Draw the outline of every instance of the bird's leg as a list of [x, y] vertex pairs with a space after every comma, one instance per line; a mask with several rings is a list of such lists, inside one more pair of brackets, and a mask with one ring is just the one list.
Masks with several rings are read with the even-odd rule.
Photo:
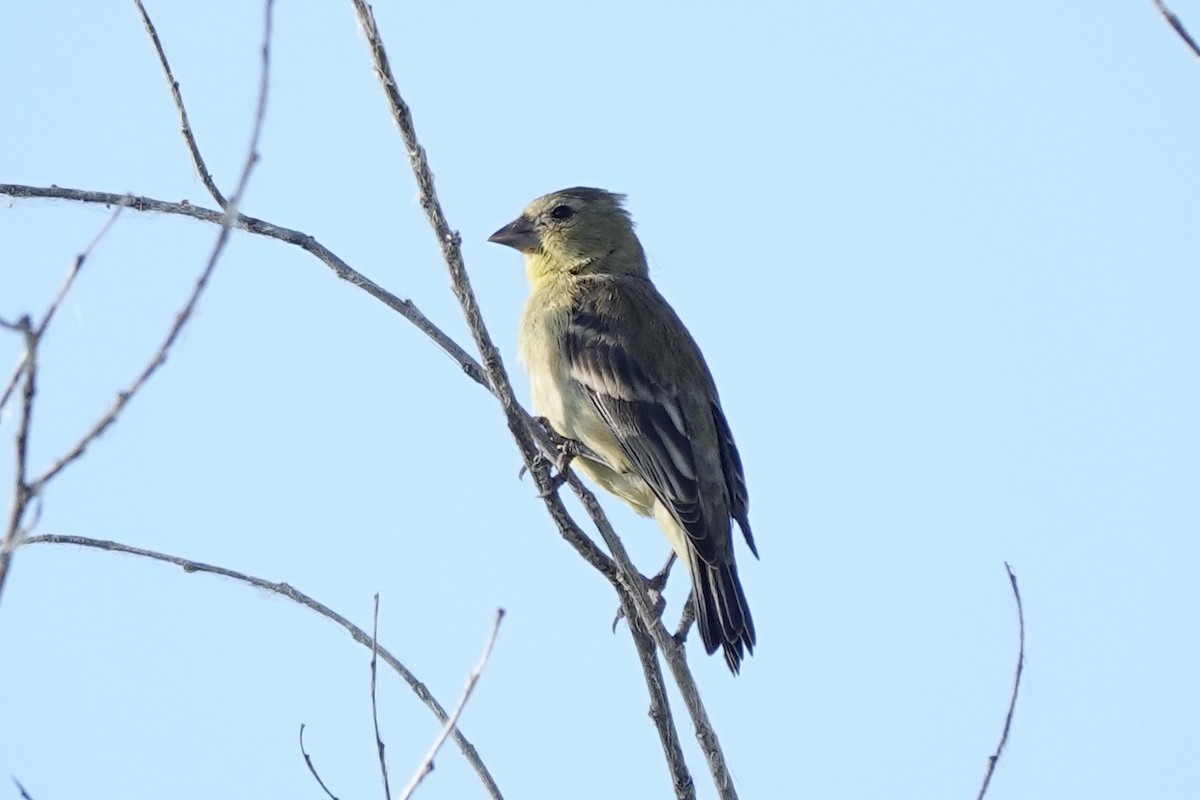
[[673, 636], [677, 642], [681, 645], [685, 643], [689, 631], [696, 619], [696, 609], [694, 593], [694, 588], [690, 593], [683, 607], [683, 612], [676, 631]]
[[676, 553], [672, 550], [667, 561], [658, 573], [651, 579], [647, 583], [652, 592], [662, 593], [669, 578], [671, 568], [677, 559]]
[[[666, 604], [664, 590], [669, 577], [671, 568], [676, 560], [676, 554], [672, 551], [668, 559], [660, 571], [652, 578], [642, 577], [653, 604], [655, 618], [660, 618], [665, 610]], [[612, 627], [614, 634], [619, 621], [625, 616], [623, 608], [618, 608]]]
[[[558, 455], [552, 463], [554, 471], [549, 478], [549, 487], [543, 492], [538, 493], [538, 497], [546, 497], [558, 491], [568, 480], [567, 470], [574, 457], [591, 452], [583, 444], [575, 440], [564, 437], [557, 433], [546, 417], [533, 417], [543, 428], [553, 443]], [[545, 458], [540, 453], [538, 458]]]

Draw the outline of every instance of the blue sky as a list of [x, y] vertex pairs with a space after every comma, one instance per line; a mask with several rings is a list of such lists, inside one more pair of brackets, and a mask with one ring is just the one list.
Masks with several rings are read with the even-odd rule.
[[[760, 562], [738, 553], [761, 644], [735, 680], [718, 658], [691, 658], [742, 797], [973, 797], [1003, 720], [1015, 658], [1016, 619], [1003, 561], [1019, 574], [1028, 625], [1026, 684], [990, 798], [1192, 798], [1200, 781], [1200, 224], [1200, 65], [1148, 3], [518, 4], [377, 2], [376, 13], [493, 335], [527, 398], [515, 359], [515, 323], [526, 289], [518, 256], [485, 240], [537, 194], [580, 183], [626, 192], [657, 281], [704, 348], [745, 461]], [[39, 530], [118, 540], [289, 582], [365, 626], [381, 593], [380, 638], [448, 705], [477, 659], [497, 606], [508, 611], [491, 663], [461, 723], [508, 797], [665, 797], [671, 791], [627, 632], [608, 633], [616, 597], [558, 537], [526, 480], [497, 404], [409, 324], [296, 248], [237, 234], [172, 359], [108, 434], [46, 493]], [[298, 725], [325, 779], [340, 797], [381, 796], [370, 717], [367, 651], [311, 612], [231, 582], [112, 554], [44, 546], [19, 550], [0, 609], [0, 774], [17, 776], [35, 797], [320, 797], [296, 747]], [[312, 234], [363, 273], [416, 304], [462, 344], [469, 341], [349, 3], [277, 4], [271, 96], [258, 166], [243, 211]], [[165, 82], [132, 3], [7, 4], [0, 14], [0, 182], [69, 186], [209, 204], [186, 153]], [[152, 354], [205, 261], [217, 229], [194, 221], [126, 212], [91, 259], [44, 345], [32, 461], [43, 466], [72, 444]], [[260, 4], [149, 2], [217, 184], [229, 192], [243, 160], [257, 83]], [[109, 212], [99, 208], [0, 198], [0, 317], [41, 309]], [[380, 714], [395, 784], [410, 774], [438, 727], [402, 682], [382, 672]], [[644, 572], [656, 570], [668, 547], [653, 524], [606, 500], [613, 521]], [[484, 796], [461, 756], [449, 745], [419, 795], [428, 799]], [[680, 703], [675, 712], [702, 798], [714, 796]], [[0, 421], [0, 487], [12, 485], [12, 412]], [[1200, 32], [1200, 3], [1178, 0], [1172, 8]], [[0, 366], [16, 363], [21, 342], [2, 336]], [[685, 587], [674, 580], [667, 615], [675, 620]]]

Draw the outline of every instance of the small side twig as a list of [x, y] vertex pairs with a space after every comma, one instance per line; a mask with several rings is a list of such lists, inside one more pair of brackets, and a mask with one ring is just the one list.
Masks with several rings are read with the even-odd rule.
[[225, 208], [227, 201], [217, 187], [202, 156], [191, 128], [178, 81], [174, 75], [155, 27], [141, 0], [134, 0], [147, 32], [152, 40], [165, 76], [172, 93], [173, 100], [180, 117], [181, 132], [187, 145], [197, 172], [209, 193], [220, 207]]
[[374, 596], [374, 603], [372, 637], [372, 655], [370, 665], [370, 691], [371, 705], [377, 754], [384, 787], [386, 800], [391, 800], [391, 795], [387, 764], [385, 754], [385, 745], [380, 735], [377, 698], [378, 621], [379, 613], [379, 595], [377, 592]]
[[455, 728], [458, 720], [473, 692], [489, 659], [498, 634], [500, 625], [506, 611], [501, 608], [496, 611], [492, 628], [480, 660], [468, 677], [461, 697], [431, 747], [424, 760], [418, 767], [400, 796], [400, 800], [408, 800], [426, 775], [433, 770], [435, 756]]
[[14, 776], [12, 776], [12, 780], [19, 792], [22, 800], [33, 800], [32, 796], [28, 792], [18, 779]]
[[328, 788], [320, 776], [315, 766], [311, 757], [305, 749], [304, 740], [304, 735], [305, 725], [301, 723], [299, 731], [299, 739], [300, 749], [306, 764], [311, 774], [326, 794], [332, 800], [339, 800]]
[[1000, 739], [994, 753], [989, 757], [982, 784], [976, 800], [983, 800], [987, 792], [997, 764], [1000, 759], [1008, 740], [1020, 689], [1025, 657], [1025, 625], [1022, 601], [1016, 576], [1008, 562], [1005, 562], [1005, 567], [1016, 603], [1019, 627], [1019, 649], [1011, 695]]
[[[84, 264], [114, 224], [128, 203], [129, 198], [125, 195], [115, 205], [115, 209], [82, 252], [77, 254], [58, 292], [45, 311], [35, 329], [38, 340], [42, 338], [73, 285]], [[24, 369], [24, 356], [22, 356], [4, 389], [0, 394], [0, 413], [2, 413], [15, 388]]]
[[1200, 57], [1200, 47], [1185, 28], [1178, 16], [1166, 7], [1162, 0], [1154, 0], [1155, 5], [1161, 14], [1196, 56]]

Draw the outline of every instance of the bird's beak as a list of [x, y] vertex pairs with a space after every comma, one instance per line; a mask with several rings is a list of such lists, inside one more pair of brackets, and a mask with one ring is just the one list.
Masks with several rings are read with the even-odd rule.
[[533, 253], [540, 249], [540, 242], [532, 221], [524, 215], [498, 230], [489, 237], [488, 241], [509, 246], [523, 253]]

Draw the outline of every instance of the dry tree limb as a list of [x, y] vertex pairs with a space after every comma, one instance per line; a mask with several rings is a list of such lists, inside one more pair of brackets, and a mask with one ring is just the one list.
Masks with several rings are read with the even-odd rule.
[[[422, 682], [398, 659], [386, 648], [373, 642], [372, 636], [340, 614], [284, 582], [274, 582], [222, 567], [111, 541], [71, 535], [42, 534], [28, 537], [23, 546], [42, 544], [72, 545], [142, 557], [178, 566], [188, 573], [205, 573], [221, 576], [286, 598], [321, 615], [345, 629], [357, 643], [371, 649], [406, 682], [419, 699], [433, 712], [440, 722], [445, 723], [449, 716]], [[493, 800], [502, 800], [501, 792], [473, 746], [456, 727], [450, 734], [476, 772]]]
[[[364, 0], [351, 0], [371, 52], [374, 68], [405, 146], [418, 188], [421, 205], [438, 240], [454, 291], [479, 351], [491, 386], [500, 401], [511, 432], [542, 493], [550, 489], [545, 465], [539, 462], [527, 420], [521, 414], [499, 351], [491, 340], [470, 283], [461, 252], [461, 236], [449, 226], [439, 201], [424, 148], [419, 144], [410, 110], [400, 93], [371, 8]], [[717, 741], [680, 646], [670, 637], [655, 615], [644, 583], [593, 495], [573, 474], [570, 481], [601, 533], [618, 568], [610, 580], [624, 601], [627, 597], [663, 653], [682, 692], [721, 797], [730, 800], [737, 797]], [[694, 797], [690, 776], [683, 782], [679, 776], [689, 775], [668, 707], [656, 704], [667, 695], [660, 685], [651, 690], [652, 718], [665, 723], [657, 728], [678, 797]], [[566, 525], [560, 503], [552, 493], [543, 499], [563, 536], [573, 543], [575, 524]], [[661, 682], [661, 674], [644, 670], [647, 683]], [[642, 648], [646, 643], [635, 638], [635, 646]], [[644, 652], [640, 661], [648, 663]]]
[[1200, 57], [1200, 47], [1185, 28], [1178, 16], [1166, 7], [1162, 0], [1154, 0], [1155, 5], [1161, 14], [1196, 56]]
[[492, 628], [479, 661], [468, 677], [462, 695], [424, 759], [412, 776], [409, 783], [400, 796], [400, 800], [409, 800], [425, 776], [434, 769], [434, 759], [448, 737], [456, 728], [456, 724], [472, 694], [487, 664], [494, 646], [505, 611], [501, 608], [496, 611]]
[[994, 753], [989, 757], [982, 784], [976, 800], [983, 800], [987, 792], [996, 767], [1007, 743], [1013, 719], [1023, 672], [1025, 656], [1025, 624], [1022, 601], [1016, 576], [1008, 562], [1004, 563], [1016, 604], [1019, 627], [1019, 645], [1017, 661], [1011, 695], [1000, 739]]

